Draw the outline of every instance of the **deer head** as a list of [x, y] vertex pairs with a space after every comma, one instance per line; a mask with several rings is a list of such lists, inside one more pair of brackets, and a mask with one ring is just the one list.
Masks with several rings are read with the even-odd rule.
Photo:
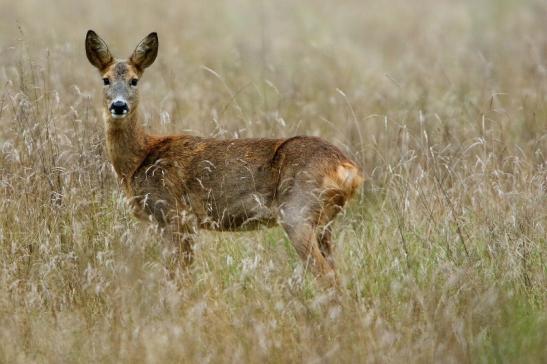
[[159, 43], [157, 34], [154, 32], [145, 37], [137, 46], [131, 55], [128, 59], [114, 59], [106, 44], [93, 30], [89, 30], [86, 36], [85, 45], [87, 57], [91, 64], [95, 66], [100, 72], [104, 85], [104, 107], [109, 120], [113, 123], [122, 120], [133, 113], [137, 109], [138, 103], [138, 82], [144, 71], [148, 67], [153, 63], [157, 56]]

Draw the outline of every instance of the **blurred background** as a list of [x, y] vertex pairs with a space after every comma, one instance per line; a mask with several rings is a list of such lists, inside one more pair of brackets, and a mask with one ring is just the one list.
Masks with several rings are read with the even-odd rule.
[[[451, 120], [456, 119], [454, 132], [473, 127], [476, 117], [465, 112], [518, 109], [513, 100], [530, 99], [538, 88], [545, 88], [546, 21], [547, 11], [544, 1], [432, 1], [321, 1], [168, 1], [86, 2], [56, 1], [48, 3], [24, 0], [1, 2], [0, 36], [3, 84], [17, 80], [16, 69], [22, 51], [29, 55], [28, 63], [39, 73], [47, 72], [52, 90], [62, 96], [61, 109], [86, 103], [95, 113], [101, 81], [85, 57], [83, 41], [87, 29], [93, 29], [106, 40], [115, 56], [127, 57], [142, 38], [151, 31], [159, 32], [161, 48], [155, 65], [146, 72], [141, 94], [147, 122], [164, 131], [189, 129], [201, 134], [251, 136], [318, 134], [339, 139], [339, 143], [350, 145], [354, 153], [366, 154], [370, 138], [383, 139], [384, 117], [394, 122], [415, 120], [419, 113], [437, 127], [452, 129]], [[524, 120], [513, 120], [506, 131], [526, 129], [531, 136], [540, 125]]]
[[[547, 362], [546, 270], [547, 174], [547, 3], [543, 0], [414, 0], [141, 1], [0, 1], [0, 362], [329, 362]], [[160, 35], [159, 56], [139, 83], [143, 122], [153, 134], [181, 132], [214, 137], [285, 137], [301, 134], [318, 135], [338, 145], [361, 163], [370, 180], [336, 225], [337, 264], [342, 284], [336, 307], [305, 273], [283, 232], [275, 229], [239, 234], [201, 234], [191, 278], [167, 279], [157, 232], [134, 221], [105, 154], [101, 103], [102, 79], [85, 57], [84, 40], [87, 29], [96, 30], [116, 57], [127, 58], [141, 39], [154, 30]]]

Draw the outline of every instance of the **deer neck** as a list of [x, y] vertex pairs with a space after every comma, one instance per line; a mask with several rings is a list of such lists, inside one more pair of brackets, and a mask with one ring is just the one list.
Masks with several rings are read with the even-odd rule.
[[106, 140], [107, 152], [111, 162], [119, 178], [126, 183], [130, 180], [133, 174], [143, 161], [147, 154], [146, 144], [148, 137], [141, 125], [139, 121], [138, 110], [129, 115], [123, 119], [112, 119], [108, 112], [105, 116], [106, 126]]

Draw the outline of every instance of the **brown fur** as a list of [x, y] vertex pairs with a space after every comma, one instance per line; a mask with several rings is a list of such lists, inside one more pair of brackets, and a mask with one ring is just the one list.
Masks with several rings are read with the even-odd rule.
[[[154, 136], [148, 134], [140, 127], [136, 91], [124, 90], [131, 102], [129, 115], [121, 120], [112, 118], [109, 112], [109, 104], [114, 96], [108, 86], [105, 90], [105, 117], [108, 155], [137, 216], [146, 220], [153, 220], [183, 252], [185, 261], [191, 262], [192, 236], [200, 229], [223, 231], [247, 230], [278, 224], [283, 226], [301, 258], [319, 275], [327, 275], [334, 279], [334, 265], [332, 257], [331, 222], [363, 181], [362, 172], [358, 166], [336, 147], [317, 137], [299, 136], [287, 139], [238, 139], [224, 140], [196, 137], [188, 135]], [[85, 45], [91, 62], [97, 66], [103, 76], [122, 84], [141, 76], [144, 68], [131, 62], [139, 57], [132, 55], [129, 61], [110, 61], [105, 66], [96, 59], [110, 59], [110, 53], [104, 54], [105, 43], [93, 33]], [[94, 54], [93, 47], [100, 44], [99, 55]]]

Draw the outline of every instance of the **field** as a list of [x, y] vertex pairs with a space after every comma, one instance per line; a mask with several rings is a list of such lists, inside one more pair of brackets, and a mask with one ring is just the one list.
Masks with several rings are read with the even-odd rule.
[[[0, 1], [0, 363], [163, 363], [167, 362], [446, 363], [547, 363], [547, 3], [539, 0], [433, 1], [328, 0], [119, 2]], [[162, 256], [165, 250], [153, 228], [133, 219], [105, 153], [100, 76], [85, 58], [84, 39], [87, 29], [96, 30], [117, 57], [126, 57], [146, 34], [157, 30], [160, 41], [159, 57], [140, 82], [141, 106], [147, 128], [155, 133], [183, 132], [216, 137], [286, 137], [300, 134], [319, 135], [344, 149], [363, 166], [369, 180], [335, 225], [336, 258], [341, 280], [339, 295], [320, 288], [305, 270], [281, 228], [244, 233], [204, 233], [199, 237], [192, 273], [169, 279]]]

